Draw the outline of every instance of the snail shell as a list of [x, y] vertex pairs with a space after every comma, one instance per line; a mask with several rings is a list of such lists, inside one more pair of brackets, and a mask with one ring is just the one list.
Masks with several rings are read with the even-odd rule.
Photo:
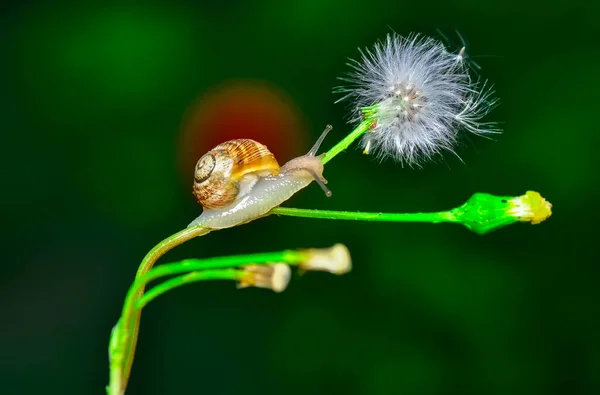
[[237, 139], [225, 142], [217, 146], [200, 158], [195, 166], [193, 192], [197, 199], [198, 203], [202, 205], [204, 209], [214, 209], [226, 207], [238, 198], [247, 194], [260, 177], [279, 174], [280, 167], [276, 159], [266, 146], [250, 139]]

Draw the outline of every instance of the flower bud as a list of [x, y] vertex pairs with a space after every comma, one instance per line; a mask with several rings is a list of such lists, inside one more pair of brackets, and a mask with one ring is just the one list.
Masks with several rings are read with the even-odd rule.
[[529, 191], [524, 195], [513, 198], [508, 201], [510, 207], [507, 213], [521, 221], [528, 221], [534, 224], [538, 224], [548, 218], [551, 214], [551, 210], [552, 204], [545, 200], [538, 192]]
[[243, 272], [243, 276], [238, 285], [238, 288], [255, 287], [271, 289], [276, 292], [281, 292], [285, 290], [290, 280], [291, 274], [290, 268], [287, 264], [281, 263], [275, 263], [277, 264], [263, 265], [247, 265], [242, 268]]
[[480, 193], [474, 194], [466, 203], [450, 212], [451, 221], [461, 223], [474, 232], [481, 234], [487, 233], [499, 228], [519, 221], [537, 224], [548, 218], [551, 214], [551, 209], [552, 205], [543, 198], [538, 192], [529, 191], [524, 195], [516, 197], [496, 196], [490, 194]]
[[307, 255], [307, 259], [298, 265], [302, 270], [317, 271], [325, 271], [339, 275], [347, 273], [351, 270], [351, 258], [347, 247], [342, 244], [337, 244], [330, 248], [318, 249], [309, 249], [304, 251]]

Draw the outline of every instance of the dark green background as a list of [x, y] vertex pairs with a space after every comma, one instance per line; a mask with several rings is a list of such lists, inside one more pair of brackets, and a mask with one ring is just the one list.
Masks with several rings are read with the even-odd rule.
[[598, 108], [600, 58], [597, 7], [579, 1], [543, 2], [505, 1], [382, 1], [266, 0], [249, 3], [238, 1], [84, 5], [71, 2], [23, 2], [1, 6], [0, 35], [1, 222], [3, 235], [0, 286], [0, 393], [5, 394], [101, 394], [108, 380], [107, 342], [125, 293], [144, 254], [161, 239], [185, 227], [201, 211], [191, 194], [191, 168], [183, 170], [181, 138], [186, 112], [197, 99], [231, 81], [263, 81], [289, 99], [298, 136], [279, 129], [280, 163], [307, 150], [328, 122], [335, 126], [325, 143], [326, 149], [351, 129], [344, 123], [346, 109], [330, 91], [346, 69], [345, 60], [390, 32], [434, 34], [437, 27], [455, 39], [456, 28], [469, 40], [469, 49], [482, 68], [481, 75], [494, 83], [502, 103], [488, 119], [501, 122], [505, 133], [493, 141], [477, 138], [468, 139], [458, 151], [465, 164], [450, 155], [418, 172], [388, 162], [380, 165], [353, 149], [333, 160], [324, 171], [334, 195], [328, 200], [314, 184], [286, 204], [292, 207], [396, 212], [435, 211], [461, 205], [474, 191], [516, 196], [535, 189], [553, 203], [554, 216], [541, 225], [518, 224], [481, 237], [455, 225], [355, 223], [272, 217], [197, 239], [169, 253], [165, 260], [347, 244], [353, 255], [354, 270], [342, 278], [316, 272], [295, 278], [281, 295], [258, 289], [237, 291], [232, 283], [199, 284], [180, 289], [152, 303], [145, 313], [129, 394], [600, 394], [600, 304], [597, 233], [600, 170]]

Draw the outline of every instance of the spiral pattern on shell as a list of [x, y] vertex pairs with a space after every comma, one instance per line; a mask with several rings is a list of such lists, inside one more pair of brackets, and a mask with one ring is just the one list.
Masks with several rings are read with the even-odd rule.
[[200, 158], [195, 166], [193, 192], [197, 199], [198, 203], [202, 205], [204, 209], [213, 209], [226, 207], [247, 193], [253, 184], [262, 176], [278, 174], [280, 170], [280, 166], [272, 153], [268, 150], [266, 146], [250, 139], [237, 139], [225, 142], [217, 146]]

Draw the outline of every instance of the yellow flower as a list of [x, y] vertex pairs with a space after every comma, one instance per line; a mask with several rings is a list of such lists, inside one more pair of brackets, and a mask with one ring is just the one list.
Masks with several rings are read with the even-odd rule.
[[515, 197], [509, 196], [499, 196], [483, 193], [476, 193], [463, 205], [452, 210], [449, 214], [448, 220], [461, 223], [471, 230], [480, 234], [484, 234], [499, 228], [521, 221], [537, 224], [545, 220], [552, 214], [551, 209], [552, 205], [543, 198], [539, 193], [532, 191], [527, 191], [524, 195]]
[[508, 214], [516, 218], [520, 221], [526, 222], [530, 222], [533, 224], [538, 224], [544, 221], [552, 214], [551, 210], [552, 204], [547, 201], [537, 192], [531, 191], [527, 191], [526, 194], [509, 200]]

